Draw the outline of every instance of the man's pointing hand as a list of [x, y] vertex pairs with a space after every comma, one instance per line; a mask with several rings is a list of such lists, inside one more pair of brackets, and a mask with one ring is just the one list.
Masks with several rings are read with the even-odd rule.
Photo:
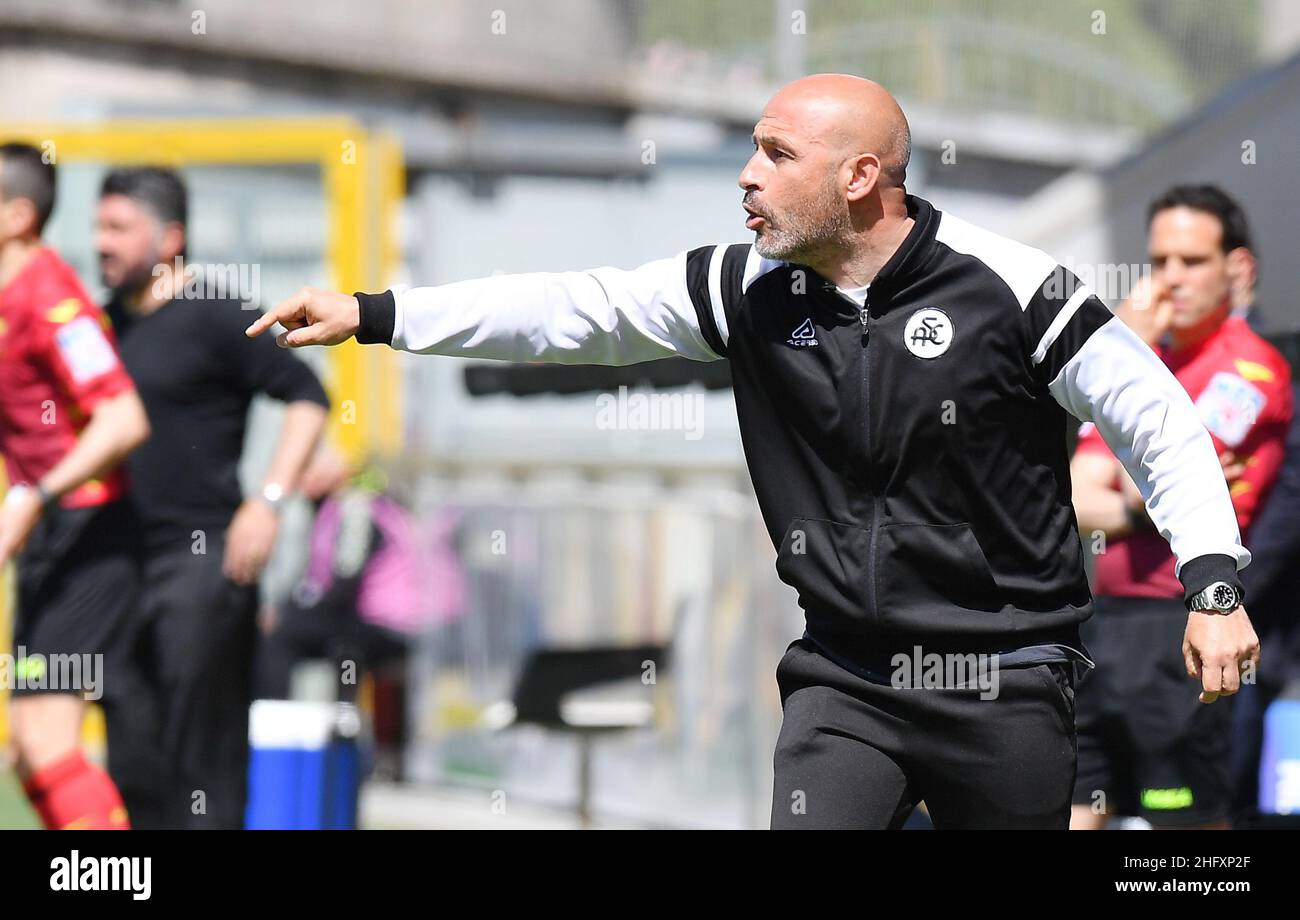
[[278, 322], [288, 330], [277, 337], [277, 344], [283, 347], [299, 347], [309, 345], [336, 345], [354, 336], [358, 331], [360, 319], [360, 304], [355, 296], [306, 287], [276, 305], [246, 329], [246, 336], [256, 337]]

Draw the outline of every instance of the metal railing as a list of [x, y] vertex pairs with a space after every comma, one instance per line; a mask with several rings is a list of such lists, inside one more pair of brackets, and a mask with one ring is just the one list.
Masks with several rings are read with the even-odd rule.
[[771, 756], [781, 718], [774, 669], [788, 643], [803, 631], [795, 594], [776, 579], [773, 553], [751, 497], [724, 489], [675, 489], [547, 483], [504, 485], [428, 478], [417, 484], [416, 517], [425, 522], [452, 520], [464, 587], [461, 613], [420, 636], [408, 668], [411, 736], [405, 759], [409, 781], [481, 788], [508, 800], [571, 804], [577, 792], [576, 742], [572, 737], [527, 726], [498, 731], [487, 722], [492, 706], [509, 700], [527, 653], [542, 646], [669, 644], [669, 664], [653, 681], [657, 726], [597, 740], [592, 781], [595, 813], [661, 826], [766, 826], [770, 804]]

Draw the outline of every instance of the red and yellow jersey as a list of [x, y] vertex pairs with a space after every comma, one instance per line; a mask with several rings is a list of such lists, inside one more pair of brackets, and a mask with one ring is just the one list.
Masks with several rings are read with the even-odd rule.
[[[73, 270], [51, 248], [40, 248], [0, 294], [0, 452], [4, 455], [9, 482], [35, 483], [70, 451], [99, 402], [134, 388], [120, 360], [107, 317], [90, 299]], [[125, 475], [119, 468], [101, 479], [88, 481], [62, 498], [64, 507], [91, 507], [119, 497], [125, 492]]]
[[[1243, 317], [1228, 318], [1219, 330], [1196, 346], [1176, 352], [1162, 347], [1160, 356], [1189, 394], [1219, 453], [1229, 449], [1246, 468], [1229, 489], [1243, 538], [1247, 540], [1250, 525], [1277, 478], [1284, 458], [1285, 441], [1293, 413], [1290, 367], [1281, 354], [1248, 327]], [[1175, 574], [1175, 560], [1164, 537], [1154, 532], [1141, 532], [1108, 542], [1095, 561], [1094, 594], [1105, 596], [1132, 597], [1182, 597], [1183, 589]], [[1081, 426], [1078, 450], [1114, 457], [1091, 422]], [[1118, 472], [1112, 487], [1121, 488]]]

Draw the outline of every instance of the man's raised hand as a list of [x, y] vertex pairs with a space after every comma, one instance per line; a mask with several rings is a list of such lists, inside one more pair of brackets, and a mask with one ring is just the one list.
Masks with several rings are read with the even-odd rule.
[[336, 345], [354, 336], [358, 330], [360, 319], [360, 304], [355, 296], [306, 287], [277, 304], [246, 329], [246, 336], [256, 337], [278, 322], [288, 331], [277, 336], [277, 344], [283, 347], [299, 347], [309, 345]]

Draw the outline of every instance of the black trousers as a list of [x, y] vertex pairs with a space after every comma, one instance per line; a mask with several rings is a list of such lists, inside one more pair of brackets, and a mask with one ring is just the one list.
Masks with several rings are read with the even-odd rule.
[[1181, 648], [1188, 616], [1181, 598], [1139, 598], [1096, 596], [1093, 618], [1083, 625], [1082, 634], [1098, 665], [1081, 683], [1077, 711], [1079, 760], [1074, 799], [1077, 805], [1104, 806], [1109, 814], [1139, 816], [1157, 827], [1178, 827], [1217, 823], [1231, 816], [1231, 727], [1237, 696], [1226, 697], [1209, 706], [1199, 702], [1200, 684], [1186, 674]]
[[193, 554], [188, 546], [176, 552], [148, 554], [145, 559], [142, 601], [130, 629], [122, 632], [110, 651], [115, 679], [105, 692], [109, 773], [121, 791], [134, 828], [242, 829], [247, 795], [249, 711], [256, 635], [257, 587], [235, 585], [221, 573], [223, 545], [210, 542], [206, 554]]
[[774, 783], [771, 825], [773, 829], [895, 829], [902, 825], [919, 801], [924, 801], [935, 828], [1068, 828], [1076, 763], [1071, 666], [1052, 664], [998, 669], [996, 697], [974, 686], [967, 689], [926, 688], [904, 689], [858, 676], [825, 657], [805, 638], [792, 643], [776, 669], [784, 715], [774, 759]]
[[[95, 699], [117, 680], [106, 654], [120, 632], [127, 627], [139, 602], [140, 566], [137, 517], [126, 501], [113, 501], [103, 506], [72, 509], [58, 508], [41, 517], [17, 560], [13, 652], [30, 662], [45, 661], [39, 670], [43, 680], [27, 680], [11, 689], [14, 697], [48, 692], [89, 693]], [[55, 657], [105, 655], [103, 669], [91, 687], [93, 672], [59, 675]], [[64, 682], [61, 677], [81, 677], [79, 685]]]

